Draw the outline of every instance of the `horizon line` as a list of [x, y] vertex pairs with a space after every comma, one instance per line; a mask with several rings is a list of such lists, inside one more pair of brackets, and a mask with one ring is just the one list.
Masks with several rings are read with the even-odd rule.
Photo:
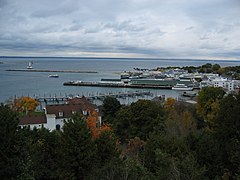
[[59, 58], [64, 59], [62, 58], [71, 59], [129, 59], [138, 60], [136, 59], [143, 60], [188, 60], [186, 61], [190, 60], [205, 61], [231, 61], [235, 62], [236, 61], [240, 61], [240, 59], [235, 59], [237, 60], [232, 59], [228, 60], [229, 59], [211, 59], [193, 58], [159, 58], [141, 57], [93, 57], [85, 57], [67, 56], [0, 56], [0, 58]]

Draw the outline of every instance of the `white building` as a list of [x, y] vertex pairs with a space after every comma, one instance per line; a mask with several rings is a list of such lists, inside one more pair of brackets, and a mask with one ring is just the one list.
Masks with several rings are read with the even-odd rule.
[[229, 92], [234, 91], [239, 87], [236, 80], [228, 80], [227, 78], [212, 76], [211, 76], [207, 79], [209, 80], [205, 80], [201, 82], [200, 83], [200, 88], [206, 87], [209, 86], [216, 87], [220, 87]]
[[68, 100], [65, 104], [61, 104], [47, 105], [45, 109], [45, 114], [41, 115], [31, 115], [25, 116], [20, 118], [20, 123], [18, 124], [22, 127], [24, 126], [28, 126], [31, 128], [29, 129], [45, 127], [51, 131], [57, 129], [62, 129], [64, 123], [76, 113], [79, 113], [86, 117], [90, 115], [91, 113], [95, 111], [98, 115], [98, 124], [101, 125], [101, 117], [98, 112], [100, 112], [99, 111], [96, 105], [92, 104], [84, 97], [80, 98], [75, 98]]

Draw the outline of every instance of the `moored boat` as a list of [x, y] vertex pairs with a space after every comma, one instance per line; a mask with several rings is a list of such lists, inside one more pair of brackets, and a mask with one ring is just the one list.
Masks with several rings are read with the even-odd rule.
[[172, 87], [172, 90], [176, 90], [185, 91], [189, 91], [194, 89], [191, 87], [189, 87], [184, 84], [177, 83], [176, 85]]
[[47, 77], [52, 78], [58, 78], [60, 76], [56, 74], [52, 74], [54, 75], [50, 75]]

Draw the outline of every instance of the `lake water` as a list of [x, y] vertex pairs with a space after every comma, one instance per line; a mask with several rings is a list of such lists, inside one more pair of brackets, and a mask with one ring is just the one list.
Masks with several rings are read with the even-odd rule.
[[[1, 58], [0, 61], [4, 62], [0, 66], [0, 102], [3, 102], [12, 97], [18, 96], [63, 96], [72, 94], [73, 95], [83, 95], [87, 96], [91, 94], [106, 93], [112, 93], [132, 91], [139, 91], [144, 90], [151, 91], [155, 96], [160, 95], [164, 95], [167, 97], [177, 97], [179, 93], [171, 90], [141, 89], [113, 88], [101, 87], [85, 87], [63, 86], [63, 82], [72, 80], [91, 81], [99, 81], [103, 78], [119, 78], [122, 71], [131, 71], [135, 68], [148, 68], [150, 69], [158, 67], [175, 66], [198, 66], [207, 63], [217, 63], [223, 66], [240, 66], [240, 61], [224, 61], [190, 60], [173, 60], [169, 59], [165, 60], [135, 59], [119, 59], [77, 58], [11, 58]], [[57, 73], [60, 78], [49, 78], [48, 75], [56, 73], [38, 72], [21, 72], [5, 71], [8, 69], [26, 69], [29, 61], [33, 61], [33, 69], [67, 70], [96, 71], [99, 73]]]

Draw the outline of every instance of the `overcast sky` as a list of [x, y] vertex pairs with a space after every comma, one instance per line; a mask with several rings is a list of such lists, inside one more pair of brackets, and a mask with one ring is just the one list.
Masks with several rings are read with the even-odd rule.
[[0, 56], [12, 56], [16, 55], [21, 56], [79, 56], [83, 57], [87, 56], [100, 57], [139, 57], [170, 58], [193, 58], [216, 59], [240, 59], [240, 0], [40, 0], [0, 0]]

